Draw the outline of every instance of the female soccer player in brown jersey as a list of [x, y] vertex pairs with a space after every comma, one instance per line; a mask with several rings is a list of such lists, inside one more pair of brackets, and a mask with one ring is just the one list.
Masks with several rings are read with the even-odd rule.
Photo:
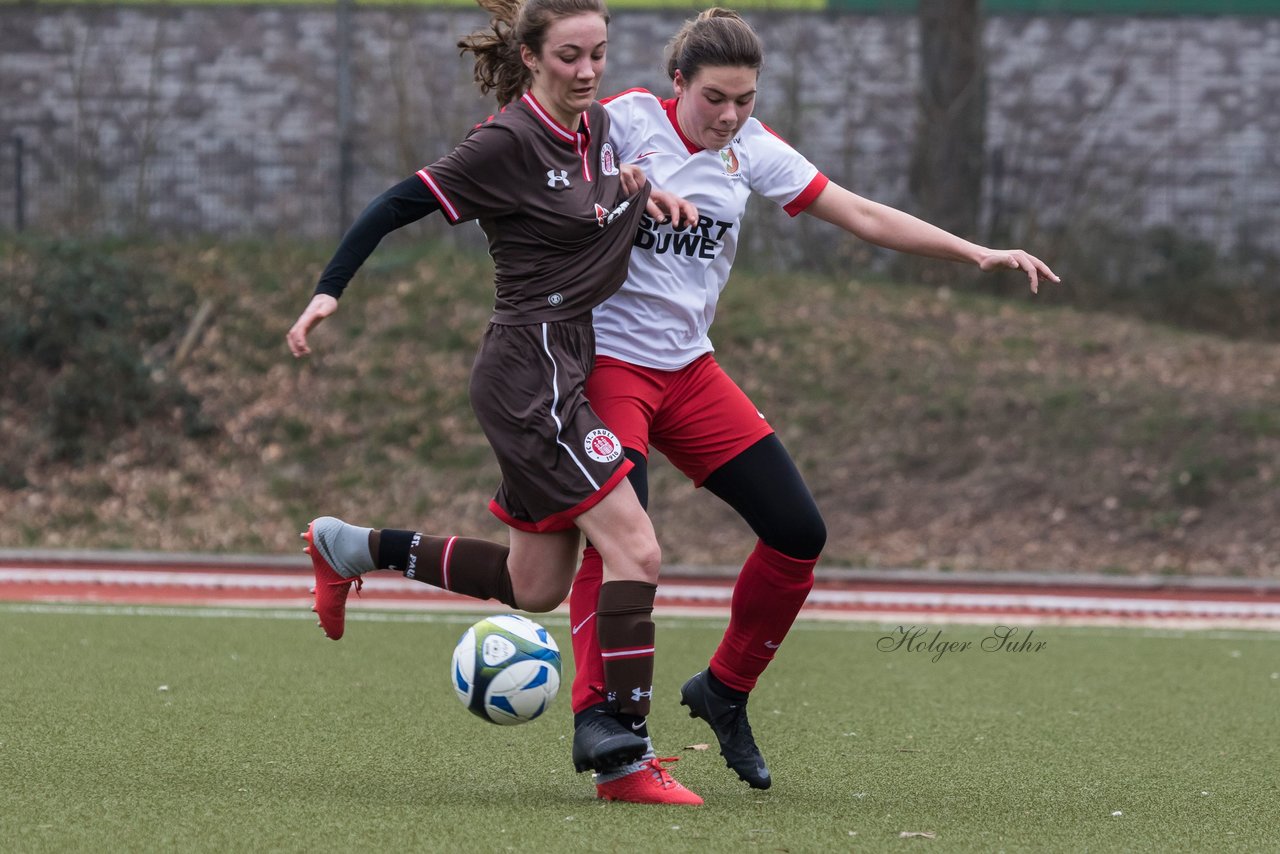
[[[452, 224], [477, 219], [487, 236], [495, 268], [495, 309], [474, 363], [470, 385], [472, 406], [499, 463], [503, 478], [490, 509], [510, 527], [510, 544], [404, 530], [360, 528], [327, 515], [313, 520], [305, 534], [315, 573], [315, 610], [328, 637], [342, 637], [348, 589], [373, 569], [393, 569], [444, 589], [534, 612], [552, 609], [564, 600], [572, 582], [583, 532], [603, 556], [605, 569], [597, 603], [597, 632], [605, 662], [604, 701], [574, 743], [575, 768], [600, 770], [635, 761], [651, 751], [651, 743], [635, 731], [648, 713], [653, 681], [653, 600], [661, 556], [653, 528], [626, 475], [631, 466], [617, 438], [591, 409], [582, 391], [595, 357], [591, 310], [621, 286], [639, 220], [644, 213], [677, 220], [695, 215], [691, 205], [643, 187], [629, 197], [622, 191], [618, 161], [609, 142], [609, 116], [595, 99], [605, 63], [608, 15], [601, 0], [484, 0], [493, 17], [491, 32], [473, 34], [458, 44], [476, 56], [476, 79], [484, 92], [495, 92], [503, 110], [476, 128], [450, 153], [376, 199], [349, 230], [323, 274], [311, 301], [286, 336], [295, 357], [309, 354], [308, 335], [332, 313], [347, 282], [386, 233], [440, 209]], [[657, 759], [651, 759], [635, 800], [698, 805], [702, 800], [672, 780]]]

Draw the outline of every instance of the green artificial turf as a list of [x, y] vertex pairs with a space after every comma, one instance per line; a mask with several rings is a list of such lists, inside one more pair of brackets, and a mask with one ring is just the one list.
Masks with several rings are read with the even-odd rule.
[[[834, 851], [1254, 851], [1280, 848], [1276, 711], [1280, 706], [1280, 635], [1036, 628], [1037, 650], [986, 652], [980, 646], [996, 625], [931, 627], [907, 650], [894, 626], [807, 622], [797, 626], [750, 701], [751, 722], [773, 770], [774, 789], [754, 792], [724, 768], [708, 729], [677, 705], [679, 682], [704, 664], [721, 634], [719, 620], [661, 620], [653, 731], [660, 754], [679, 755], [675, 775], [707, 800], [701, 809], [596, 802], [587, 775], [574, 775], [569, 760], [571, 722], [567, 685], [544, 718], [522, 727], [498, 728], [467, 714], [449, 687], [450, 650], [473, 616], [355, 614], [341, 643], [326, 641], [301, 613], [0, 605], [0, 848], [9, 851]], [[543, 620], [565, 648], [570, 637], [562, 616]], [[969, 645], [936, 654], [941, 642]], [[711, 740], [711, 750], [685, 749]]]

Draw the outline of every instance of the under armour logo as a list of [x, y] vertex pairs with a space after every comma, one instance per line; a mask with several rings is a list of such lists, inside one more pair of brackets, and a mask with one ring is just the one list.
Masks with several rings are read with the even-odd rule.
[[643, 699], [651, 699], [652, 695], [652, 689], [646, 691], [642, 691], [637, 687], [632, 690], [631, 699], [633, 702], [637, 702]]
[[552, 169], [547, 171], [547, 186], [553, 189], [566, 188], [570, 186], [567, 170], [556, 170]]

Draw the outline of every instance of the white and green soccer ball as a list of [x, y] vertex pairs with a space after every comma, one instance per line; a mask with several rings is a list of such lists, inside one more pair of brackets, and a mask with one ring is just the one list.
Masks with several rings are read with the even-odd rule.
[[545, 711], [558, 693], [561, 674], [561, 657], [555, 640], [543, 626], [525, 617], [509, 614], [484, 618], [466, 630], [454, 650], [451, 667], [452, 683], [459, 699], [472, 713], [492, 723], [503, 725], [521, 724], [533, 720]]

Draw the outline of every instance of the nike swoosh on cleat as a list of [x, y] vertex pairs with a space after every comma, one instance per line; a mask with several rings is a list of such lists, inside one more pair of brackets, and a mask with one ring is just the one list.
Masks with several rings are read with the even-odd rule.
[[765, 640], [764, 644], [767, 648], [776, 649], [780, 647], [780, 643], [776, 643], [771, 641]]

